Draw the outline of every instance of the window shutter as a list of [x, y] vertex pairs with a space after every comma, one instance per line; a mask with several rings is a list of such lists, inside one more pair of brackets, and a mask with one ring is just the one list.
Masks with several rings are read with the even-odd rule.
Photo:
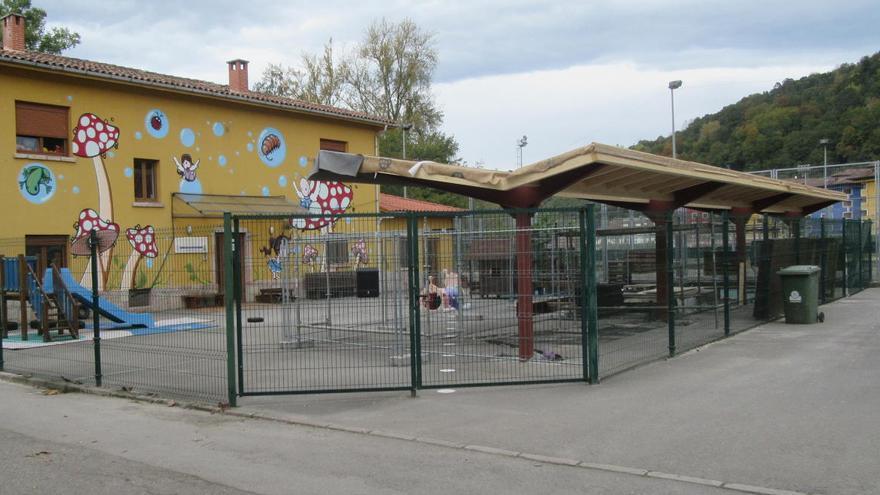
[[68, 108], [22, 102], [16, 102], [16, 134], [25, 136], [46, 137], [64, 139], [68, 139]]
[[343, 141], [332, 140], [326, 139], [320, 139], [320, 148], [321, 150], [341, 152], [347, 152], [347, 142]]

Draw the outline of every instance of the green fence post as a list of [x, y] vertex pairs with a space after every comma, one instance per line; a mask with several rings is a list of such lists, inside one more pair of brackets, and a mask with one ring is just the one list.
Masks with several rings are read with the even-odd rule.
[[674, 227], [673, 222], [675, 217], [672, 211], [665, 213], [666, 219], [666, 241], [667, 245], [666, 254], [666, 264], [667, 278], [666, 282], [667, 296], [668, 345], [670, 358], [676, 354], [675, 330], [675, 306], [673, 258], [674, 254], [674, 236], [673, 238]]
[[826, 271], [827, 267], [827, 255], [828, 241], [826, 238], [826, 234], [825, 217], [820, 218], [820, 244], [821, 248], [820, 255], [820, 276], [819, 280], [820, 302], [824, 305], [826, 302], [826, 291], [825, 282], [827, 275]]
[[848, 294], [848, 249], [846, 219], [841, 219], [842, 239], [843, 278], [842, 297], [846, 297]]
[[[243, 351], [242, 337], [243, 333], [242, 308], [243, 299], [242, 296], [244, 288], [242, 286], [242, 250], [236, 246], [233, 255], [234, 270], [233, 271], [235, 291], [234, 295], [235, 301], [236, 335], [237, 371], [237, 387], [239, 396], [244, 394]], [[233, 239], [239, 239], [240, 235], [240, 220], [236, 217], [233, 221]]]
[[770, 220], [769, 215], [765, 213], [762, 216], [762, 238], [763, 244], [762, 248], [764, 255], [761, 260], [767, 272], [766, 283], [763, 284], [764, 288], [764, 303], [767, 310], [767, 318], [770, 318], [770, 297], [771, 293], [770, 286], [770, 282], [773, 276], [769, 271], [771, 264], [771, 260], [769, 254], [770, 229], [769, 226]]
[[866, 242], [866, 250], [868, 258], [868, 265], [866, 285], [870, 285], [873, 280], [873, 269], [874, 265], [873, 254], [875, 251], [873, 231], [873, 223], [871, 219], [865, 221], [867, 228], [867, 235], [865, 236]]
[[581, 290], [579, 303], [580, 309], [580, 319], [582, 363], [582, 368], [583, 378], [585, 382], [592, 383], [590, 371], [591, 364], [589, 358], [590, 354], [589, 331], [589, 310], [590, 272], [588, 259], [587, 228], [587, 212], [591, 212], [588, 204], [587, 208], [582, 208], [578, 213], [579, 237], [580, 284]]
[[723, 281], [722, 279], [723, 301], [724, 333], [725, 337], [730, 335], [730, 315], [729, 298], [730, 282], [728, 269], [729, 265], [729, 212], [723, 210], [722, 215], [722, 271]]
[[581, 332], [584, 379], [594, 385], [599, 382], [598, 361], [598, 323], [597, 300], [595, 215], [595, 204], [590, 204], [579, 212], [580, 237], [581, 295]]
[[414, 214], [410, 213], [406, 215], [409, 265], [408, 272], [409, 306], [410, 330], [410, 348], [411, 396], [416, 398], [417, 390], [421, 388], [421, 355], [420, 314], [419, 299], [420, 295], [419, 280], [418, 219]]
[[236, 323], [234, 301], [235, 291], [233, 253], [240, 248], [234, 240], [232, 233], [232, 220], [231, 213], [225, 211], [223, 215], [224, 227], [224, 301], [226, 320], [227, 387], [227, 399], [230, 407], [235, 407], [237, 403], [236, 371], [235, 354], [236, 349], [235, 328]]
[[858, 284], [859, 290], [864, 289], [863, 276], [863, 248], [862, 225], [863, 222], [860, 219], [858, 222], [858, 249], [857, 253], [858, 267]]
[[[89, 242], [91, 266], [92, 298], [93, 330], [93, 338], [94, 360], [96, 386], [101, 388], [102, 380], [101, 346], [100, 325], [100, 313], [98, 309], [100, 305], [98, 285], [98, 246], [97, 231], [93, 229], [90, 233]], [[28, 323], [24, 321], [21, 321], [22, 329]], [[20, 276], [25, 277], [25, 271], [21, 270]]]

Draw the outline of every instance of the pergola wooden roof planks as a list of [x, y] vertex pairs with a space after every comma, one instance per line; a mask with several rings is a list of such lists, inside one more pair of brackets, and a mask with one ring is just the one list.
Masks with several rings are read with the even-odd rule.
[[624, 207], [640, 211], [661, 211], [683, 207], [708, 210], [731, 210], [802, 216], [847, 199], [845, 194], [689, 161], [674, 159], [597, 143], [592, 144], [510, 171], [496, 171], [470, 168], [459, 165], [412, 161], [321, 151], [315, 163], [311, 178], [373, 183], [396, 183], [425, 186], [457, 193], [492, 202], [507, 207], [535, 207], [553, 195], [582, 199]]
[[[736, 250], [740, 263], [745, 263], [745, 221], [754, 213], [766, 213], [798, 218], [848, 198], [845, 194], [688, 161], [669, 158], [596, 143], [510, 171], [492, 171], [424, 161], [410, 161], [326, 151], [320, 151], [310, 178], [379, 184], [392, 183], [430, 187], [489, 201], [508, 208], [536, 208], [547, 198], [556, 195], [594, 201], [641, 211], [656, 223], [656, 259], [657, 305], [672, 304], [673, 281], [666, 271], [672, 240], [669, 234], [669, 214], [678, 207], [730, 212], [736, 227]], [[520, 359], [530, 359], [534, 353], [532, 293], [531, 214], [516, 213], [517, 311]], [[674, 338], [670, 339], [670, 350], [674, 353]], [[664, 318], [673, 318], [669, 312]]]

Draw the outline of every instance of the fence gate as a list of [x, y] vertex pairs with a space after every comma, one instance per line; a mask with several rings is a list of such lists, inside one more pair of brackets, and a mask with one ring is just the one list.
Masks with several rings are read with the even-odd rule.
[[450, 214], [353, 214], [340, 216], [332, 224], [327, 218], [279, 216], [227, 216], [226, 252], [233, 254], [228, 260], [229, 321], [234, 329], [234, 386], [236, 395], [253, 395], [418, 389], [437, 387], [586, 380], [587, 372], [587, 309], [594, 270], [585, 269], [593, 259], [585, 247], [592, 242], [593, 221], [587, 209], [525, 211], [517, 213], [499, 211]]

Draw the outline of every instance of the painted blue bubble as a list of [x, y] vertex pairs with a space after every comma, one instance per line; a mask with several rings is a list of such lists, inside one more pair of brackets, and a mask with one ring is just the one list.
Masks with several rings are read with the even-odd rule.
[[18, 183], [19, 189], [23, 197], [30, 202], [36, 204], [42, 204], [51, 199], [57, 188], [57, 183], [53, 172], [45, 165], [38, 163], [29, 163], [22, 168], [19, 175]]
[[72, 95], [68, 95], [67, 98], [68, 101], [72, 101], [73, 100], [73, 96]]
[[212, 128], [214, 135], [219, 137], [224, 135], [225, 133], [225, 127], [222, 123], [218, 122], [214, 122]]
[[288, 180], [286, 176], [285, 175], [281, 175], [280, 177], [279, 175], [278, 182], [279, 186], [284, 187], [286, 187], [288, 183]]
[[219, 155], [218, 160], [218, 164], [221, 166], [226, 166], [227, 162], [227, 157], [226, 159], [225, 155]]
[[246, 147], [248, 151], [249, 152], [253, 152], [254, 147], [252, 143], [247, 143]]
[[308, 158], [305, 156], [300, 156], [299, 159], [299, 165], [302, 167], [306, 167], [308, 164]]
[[115, 156], [115, 152], [113, 151], [108, 151], [106, 154], [108, 158], [114, 158]]
[[192, 129], [188, 128], [183, 128], [180, 133], [180, 140], [183, 145], [187, 147], [192, 147], [195, 142], [195, 134]]
[[133, 170], [131, 167], [127, 167], [124, 169], [124, 173], [125, 177], [130, 178], [133, 176]]
[[160, 139], [166, 137], [170, 128], [168, 119], [165, 113], [158, 109], [151, 109], [145, 116], [144, 124], [147, 131], [152, 137]]
[[146, 263], [146, 267], [148, 268], [152, 268], [153, 266], [153, 259], [151, 258], [147, 258]]
[[59, 174], [58, 176], [58, 180], [64, 180], [65, 176], [63, 174]]
[[252, 137], [253, 136], [253, 132], [252, 131], [248, 131], [247, 133], [248, 137]]
[[191, 182], [181, 179], [179, 186], [179, 192], [183, 193], [194, 194], [202, 194], [202, 186], [199, 180], [197, 179]]
[[73, 186], [71, 190], [74, 194], [79, 194], [80, 190], [78, 186]]
[[352, 219], [350, 217], [346, 217], [348, 218], [345, 218], [345, 220], [347, 224], [351, 224]]
[[261, 160], [265, 164], [270, 167], [276, 167], [282, 164], [286, 155], [286, 144], [283, 134], [275, 128], [267, 127], [262, 131], [257, 140], [257, 152]]
[[143, 135], [140, 131], [137, 131], [134, 133], [135, 139], [140, 140], [142, 139]]
[[261, 191], [263, 196], [269, 196], [270, 192], [270, 190], [268, 186], [263, 186]]

